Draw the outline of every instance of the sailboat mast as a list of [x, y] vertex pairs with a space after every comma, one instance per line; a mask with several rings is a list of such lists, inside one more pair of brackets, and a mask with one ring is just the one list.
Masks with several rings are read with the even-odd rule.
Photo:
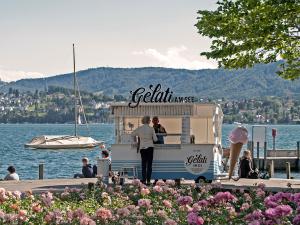
[[75, 121], [74, 119], [74, 129], [75, 127], [74, 133], [75, 131], [74, 135], [77, 136], [77, 101], [76, 84], [76, 76], [75, 59], [75, 48], [73, 43], [73, 74], [74, 90], [74, 117]]

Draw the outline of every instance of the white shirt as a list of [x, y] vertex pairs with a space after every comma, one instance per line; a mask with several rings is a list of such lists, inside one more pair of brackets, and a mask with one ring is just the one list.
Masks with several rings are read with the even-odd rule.
[[7, 174], [5, 178], [3, 179], [6, 180], [17, 180], [18, 182], [19, 178], [19, 177], [17, 173], [13, 173], [11, 174]]
[[138, 136], [140, 139], [140, 149], [145, 149], [150, 147], [154, 147], [153, 141], [157, 141], [157, 136], [156, 136], [154, 128], [149, 126], [149, 124], [144, 124], [136, 129], [132, 132], [131, 136], [134, 137]]

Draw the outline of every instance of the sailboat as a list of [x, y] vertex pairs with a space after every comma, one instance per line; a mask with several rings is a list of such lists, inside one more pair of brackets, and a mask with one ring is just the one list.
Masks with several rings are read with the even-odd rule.
[[[75, 97], [74, 106], [74, 135], [44, 135], [35, 137], [29, 142], [25, 144], [25, 147], [37, 149], [63, 149], [86, 148], [91, 148], [105, 144], [103, 141], [96, 141], [91, 137], [87, 137], [78, 135], [77, 129], [79, 124], [82, 124], [80, 117], [80, 112], [83, 113], [83, 117], [86, 124], [87, 122], [83, 107], [79, 88], [76, 75], [75, 62], [75, 48], [73, 43], [73, 71], [74, 93], [74, 99]], [[80, 107], [77, 106], [78, 99], [80, 103]]]

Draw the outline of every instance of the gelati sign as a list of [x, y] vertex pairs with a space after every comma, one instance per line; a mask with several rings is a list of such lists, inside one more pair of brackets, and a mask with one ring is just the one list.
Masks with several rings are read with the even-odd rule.
[[191, 173], [197, 175], [201, 174], [205, 172], [209, 169], [210, 164], [213, 159], [213, 157], [212, 152], [198, 149], [191, 149], [186, 152], [186, 156], [184, 161], [185, 165], [185, 168]]
[[170, 90], [170, 88], [162, 89], [162, 88], [161, 84], [154, 85], [150, 84], [148, 88], [142, 87], [138, 88], [135, 90], [130, 92], [131, 98], [130, 96], [130, 101], [128, 104], [129, 107], [133, 108], [137, 107], [140, 103], [168, 103], [175, 102], [180, 103], [178, 102], [187, 103], [192, 103], [196, 101], [196, 99], [192, 96], [175, 96], [173, 91]]

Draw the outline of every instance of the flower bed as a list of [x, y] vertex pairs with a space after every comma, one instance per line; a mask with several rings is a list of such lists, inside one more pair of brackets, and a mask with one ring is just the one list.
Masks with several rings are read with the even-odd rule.
[[259, 185], [250, 191], [237, 190], [229, 192], [222, 189], [221, 185], [206, 185], [199, 188], [194, 185], [177, 187], [173, 181], [164, 182], [160, 181], [153, 187], [146, 187], [136, 180], [131, 185], [108, 187], [101, 183], [92, 188], [74, 189], [67, 189], [62, 193], [44, 193], [36, 196], [31, 193], [9, 192], [0, 188], [0, 224], [80, 224], [84, 225], [103, 224], [163, 224], [167, 225], [186, 224], [198, 225], [205, 224], [249, 224], [253, 225], [266, 224], [300, 224], [300, 193], [269, 193], [265, 191], [263, 185]]

